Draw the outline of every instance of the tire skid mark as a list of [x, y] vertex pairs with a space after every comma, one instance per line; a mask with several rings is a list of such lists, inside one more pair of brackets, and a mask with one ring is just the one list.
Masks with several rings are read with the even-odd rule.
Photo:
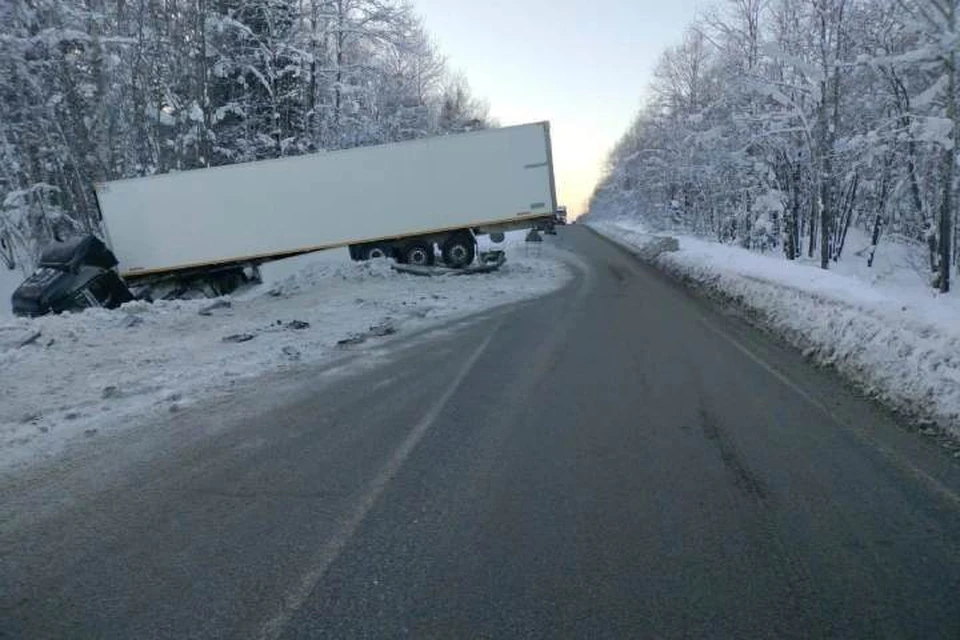
[[729, 436], [709, 413], [701, 407], [699, 411], [701, 428], [706, 438], [717, 446], [723, 465], [733, 474], [734, 483], [740, 491], [750, 498], [762, 503], [767, 503], [769, 499], [769, 493], [765, 485], [759, 477], [752, 472], [732, 442]]

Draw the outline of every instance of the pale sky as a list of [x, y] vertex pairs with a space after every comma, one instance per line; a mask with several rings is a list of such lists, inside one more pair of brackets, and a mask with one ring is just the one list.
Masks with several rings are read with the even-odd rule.
[[707, 0], [411, 0], [453, 70], [462, 70], [477, 97], [488, 101], [491, 115], [504, 125], [550, 120], [559, 202], [567, 205], [571, 214], [580, 214], [599, 177], [607, 154], [629, 125], [640, 106], [658, 57], [666, 47], [680, 43], [684, 30], [701, 10], [713, 4]]

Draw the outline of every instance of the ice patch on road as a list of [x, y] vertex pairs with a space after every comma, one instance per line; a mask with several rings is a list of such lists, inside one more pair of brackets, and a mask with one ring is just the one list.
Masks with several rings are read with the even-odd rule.
[[394, 272], [386, 260], [357, 263], [349, 261], [345, 251], [302, 256], [264, 267], [265, 282], [230, 298], [129, 303], [116, 311], [93, 309], [78, 313], [32, 319], [0, 318], [0, 470], [57, 453], [69, 443], [93, 442], [104, 435], [131, 427], [164, 412], [174, 414], [207, 395], [229, 392], [238, 382], [268, 373], [326, 362], [361, 344], [412, 331], [553, 291], [563, 285], [571, 275], [551, 246], [533, 255], [521, 244], [512, 243], [507, 264], [498, 272], [460, 277], [423, 278]]

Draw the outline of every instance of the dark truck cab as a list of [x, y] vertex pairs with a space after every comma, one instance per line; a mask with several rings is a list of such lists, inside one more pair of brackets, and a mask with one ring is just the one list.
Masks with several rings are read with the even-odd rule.
[[77, 311], [91, 307], [115, 308], [126, 302], [133, 300], [132, 294], [114, 269], [119, 262], [102, 241], [91, 234], [61, 242], [54, 243], [43, 252], [37, 268], [12, 294], [12, 304], [14, 315], [31, 317], [66, 311]]

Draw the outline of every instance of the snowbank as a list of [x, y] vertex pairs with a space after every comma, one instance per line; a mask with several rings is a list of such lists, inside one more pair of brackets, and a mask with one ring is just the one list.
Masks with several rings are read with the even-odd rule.
[[0, 318], [0, 469], [54, 453], [70, 442], [89, 441], [134, 425], [158, 411], [175, 412], [206, 394], [229, 391], [238, 381], [271, 371], [324, 362], [363, 342], [424, 327], [555, 290], [570, 276], [551, 246], [535, 253], [520, 245], [508, 250], [508, 263], [497, 273], [428, 279], [394, 272], [386, 261], [351, 263], [344, 251], [303, 256], [264, 267], [265, 283], [232, 298], [128, 304], [116, 311], [93, 309], [82, 313], [29, 319]]
[[[874, 269], [868, 268], [862, 251], [868, 239], [854, 235], [850, 240], [848, 257], [831, 271], [823, 271], [807, 261], [789, 262], [780, 257], [764, 256], [740, 248], [679, 236], [679, 251], [652, 254], [651, 261], [673, 275], [704, 288], [709, 293], [747, 308], [757, 321], [777, 332], [820, 364], [833, 367], [893, 408], [930, 420], [960, 436], [960, 296], [937, 294], [924, 282], [923, 253], [904, 243], [880, 244]], [[635, 223], [591, 223], [598, 232], [637, 248], [649, 247], [653, 238]]]

